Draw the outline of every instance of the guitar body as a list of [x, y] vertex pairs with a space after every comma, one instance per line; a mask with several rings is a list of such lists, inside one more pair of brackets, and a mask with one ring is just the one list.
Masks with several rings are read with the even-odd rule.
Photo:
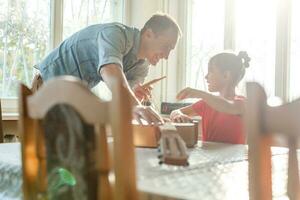
[[[140, 125], [134, 124], [133, 126], [134, 144], [137, 148], [138, 147], [157, 148], [159, 145], [158, 143], [161, 136], [160, 129], [159, 131], [159, 126], [155, 125]], [[185, 142], [187, 147], [190, 148], [195, 147], [193, 146], [197, 144], [199, 132], [198, 126], [198, 122], [194, 121], [196, 122], [190, 123], [172, 123], [176, 128], [178, 133], [184, 141]]]
[[144, 125], [134, 124], [133, 127], [133, 131], [134, 145], [137, 147], [156, 148], [158, 147], [158, 142], [160, 138], [160, 132], [158, 126], [154, 125]]

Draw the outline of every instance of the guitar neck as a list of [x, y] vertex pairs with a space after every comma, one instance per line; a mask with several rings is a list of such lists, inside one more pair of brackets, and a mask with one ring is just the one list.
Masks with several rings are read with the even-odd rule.
[[174, 125], [170, 124], [165, 124], [159, 127], [161, 134], [161, 136], [159, 144], [160, 153], [159, 157], [160, 159], [160, 163], [164, 163], [166, 164], [184, 166], [188, 165], [188, 157], [186, 145], [178, 133], [176, 128]]

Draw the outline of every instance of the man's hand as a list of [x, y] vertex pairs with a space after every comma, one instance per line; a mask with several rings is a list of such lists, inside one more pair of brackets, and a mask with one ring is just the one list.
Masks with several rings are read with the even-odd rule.
[[153, 88], [152, 84], [154, 84], [166, 78], [166, 76], [163, 76], [152, 80], [148, 82], [143, 84], [144, 85], [138, 84], [133, 87], [133, 89], [134, 93], [137, 98], [141, 101], [146, 101], [150, 99], [151, 97], [151, 92]]
[[171, 112], [170, 117], [171, 121], [174, 122], [185, 123], [192, 122], [192, 120], [188, 115], [184, 114], [179, 110], [175, 110]]
[[188, 87], [184, 89], [179, 92], [176, 97], [178, 100], [182, 100], [188, 98], [200, 98], [201, 91]]
[[137, 120], [139, 124], [143, 124], [142, 120], [144, 120], [149, 124], [160, 124], [164, 123], [164, 122], [162, 118], [152, 107], [146, 106], [142, 106], [138, 105], [133, 108], [133, 119]]
[[140, 84], [138, 84], [133, 87], [133, 91], [135, 95], [139, 101], [145, 101], [150, 99], [152, 95], [151, 96], [151, 92], [153, 88], [151, 85], [144, 86]]

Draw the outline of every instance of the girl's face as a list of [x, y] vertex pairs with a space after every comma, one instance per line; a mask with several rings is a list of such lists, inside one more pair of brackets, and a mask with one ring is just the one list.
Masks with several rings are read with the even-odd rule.
[[226, 73], [223, 72], [218, 68], [214, 65], [209, 65], [208, 68], [208, 72], [205, 78], [207, 80], [208, 88], [209, 92], [219, 92], [221, 91], [227, 86], [228, 82], [228, 77], [226, 77]]

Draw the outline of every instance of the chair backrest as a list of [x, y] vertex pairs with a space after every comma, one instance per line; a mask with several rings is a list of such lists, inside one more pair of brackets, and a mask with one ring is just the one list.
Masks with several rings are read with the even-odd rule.
[[300, 98], [290, 103], [274, 107], [268, 106], [266, 101], [267, 99], [263, 88], [259, 84], [251, 82], [252, 83], [247, 83], [247, 99], [245, 121], [248, 138], [249, 150], [248, 154], [249, 158], [249, 185], [250, 199], [263, 200], [272, 199], [272, 170], [271, 153], [270, 146], [271, 148], [273, 138], [278, 135], [287, 139], [289, 151], [288, 166], [288, 171], [287, 194], [291, 200], [300, 199], [299, 192], [299, 178], [297, 154], [297, 141], [300, 136], [300, 125], [299, 121], [300, 115]]
[[[19, 108], [20, 112], [19, 128], [22, 144], [23, 184], [24, 200], [40, 199], [42, 195], [50, 199], [106, 199], [136, 199], [137, 195], [135, 175], [135, 162], [131, 123], [131, 106], [128, 94], [117, 81], [112, 90], [113, 97], [111, 102], [103, 102], [78, 80], [72, 77], [60, 77], [47, 82], [34, 94], [24, 85], [20, 86]], [[110, 125], [114, 137], [113, 146], [113, 157], [115, 180], [113, 190], [108, 178], [110, 169], [106, 131], [106, 125]]]
[[2, 116], [2, 112], [1, 99], [0, 100], [0, 143], [3, 143], [3, 139], [4, 135], [3, 131]]

